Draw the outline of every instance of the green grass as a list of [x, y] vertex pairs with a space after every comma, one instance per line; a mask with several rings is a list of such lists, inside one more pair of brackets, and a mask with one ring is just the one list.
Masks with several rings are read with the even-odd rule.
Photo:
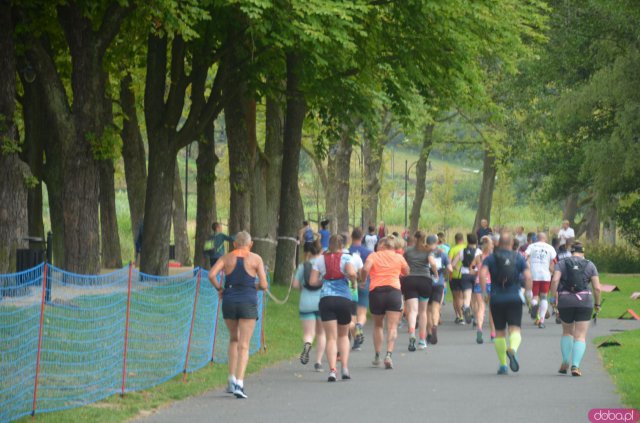
[[[605, 367], [612, 377], [615, 383], [625, 405], [636, 409], [640, 408], [640, 370], [640, 360], [638, 360], [638, 352], [640, 349], [640, 330], [635, 330], [615, 335], [615, 339], [620, 342], [623, 346], [612, 346], [598, 349], [603, 359]], [[597, 344], [605, 340], [606, 336], [594, 339], [594, 344]]]
[[632, 300], [630, 297], [631, 293], [640, 291], [640, 275], [629, 275], [601, 274], [601, 283], [615, 285], [621, 290], [615, 292], [602, 294], [603, 306], [601, 311], [599, 317], [604, 318], [617, 318], [628, 309], [631, 308], [640, 314], [640, 300]]
[[[188, 375], [186, 384], [182, 382], [182, 374], [159, 386], [139, 392], [127, 393], [124, 398], [113, 396], [102, 401], [79, 408], [60, 412], [39, 414], [37, 420], [54, 423], [73, 422], [122, 422], [138, 416], [147, 414], [169, 403], [204, 393], [209, 390], [222, 387], [226, 383], [227, 373], [226, 364], [213, 364]], [[293, 291], [287, 304], [281, 306], [269, 301], [266, 314], [265, 339], [267, 347], [266, 352], [259, 352], [250, 358], [247, 373], [251, 374], [296, 355], [299, 347], [301, 334], [297, 329], [298, 291]], [[286, 295], [286, 287], [273, 286], [273, 294], [280, 299]], [[32, 420], [27, 417], [18, 421], [26, 422]]]

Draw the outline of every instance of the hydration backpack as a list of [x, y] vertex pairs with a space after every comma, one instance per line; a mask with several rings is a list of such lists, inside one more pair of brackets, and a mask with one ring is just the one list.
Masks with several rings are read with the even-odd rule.
[[469, 268], [475, 258], [476, 250], [476, 248], [466, 247], [463, 251], [463, 258], [462, 263], [463, 267]]
[[492, 274], [492, 284], [498, 283], [504, 286], [508, 284], [514, 284], [519, 283], [519, 277], [518, 270], [516, 266], [518, 256], [516, 252], [507, 250], [496, 250], [493, 254], [495, 258], [497, 271], [494, 279]]
[[334, 280], [345, 279], [344, 275], [340, 269], [341, 258], [343, 253], [325, 253], [324, 258], [326, 270], [324, 277], [325, 280]]
[[310, 291], [316, 291], [322, 288], [320, 287], [322, 286], [312, 286], [309, 284], [310, 278], [311, 273], [313, 265], [310, 261], [307, 261], [303, 263], [303, 280], [304, 278], [303, 284], [304, 288]]
[[589, 261], [585, 259], [579, 259], [571, 257], [564, 260], [565, 261], [566, 273], [562, 275], [562, 287], [566, 290], [573, 293], [584, 291], [588, 289], [588, 279], [585, 274], [585, 269]]

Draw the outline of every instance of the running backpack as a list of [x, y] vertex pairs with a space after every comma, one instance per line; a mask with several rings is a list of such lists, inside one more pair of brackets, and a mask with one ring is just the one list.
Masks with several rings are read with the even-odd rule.
[[519, 283], [519, 275], [517, 267], [517, 259], [518, 257], [516, 252], [508, 250], [496, 250], [493, 254], [495, 258], [497, 271], [495, 277], [492, 274], [492, 284], [498, 283], [504, 286], [508, 284], [514, 284]]
[[312, 286], [309, 284], [310, 278], [311, 273], [313, 265], [310, 261], [307, 261], [303, 263], [303, 280], [304, 278], [303, 284], [304, 288], [310, 291], [316, 291], [322, 288], [320, 287], [322, 286]]
[[304, 241], [308, 243], [313, 242], [314, 240], [314, 235], [312, 229], [309, 228], [305, 230], [304, 235]]
[[566, 274], [563, 274], [562, 283], [562, 287], [566, 290], [573, 293], [584, 291], [588, 289], [588, 279], [585, 274], [586, 265], [590, 262], [585, 259], [579, 259], [571, 257], [564, 260], [566, 269]]
[[462, 261], [463, 267], [469, 268], [473, 262], [474, 258], [475, 259], [476, 250], [475, 246], [474, 248], [466, 247], [463, 251], [463, 259]]
[[343, 253], [325, 253], [324, 258], [326, 270], [324, 277], [325, 280], [334, 280], [345, 279], [344, 275], [340, 269], [341, 258]]

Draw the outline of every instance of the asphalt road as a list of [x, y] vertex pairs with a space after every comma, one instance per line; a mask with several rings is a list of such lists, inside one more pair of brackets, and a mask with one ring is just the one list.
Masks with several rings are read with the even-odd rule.
[[[450, 305], [446, 305], [439, 333], [439, 343], [425, 351], [407, 352], [408, 336], [405, 329], [401, 331], [394, 356], [395, 369], [372, 368], [371, 361], [373, 355], [370, 325], [365, 330], [366, 341], [362, 351], [352, 353], [349, 366], [353, 380], [327, 383], [327, 373], [314, 373], [312, 363], [304, 366], [295, 358], [246, 378], [245, 388], [250, 399], [240, 400], [218, 389], [174, 404], [136, 421], [147, 423], [156, 422], [276, 422], [280, 423], [343, 422], [381, 422], [417, 419], [432, 422], [586, 422], [588, 411], [593, 408], [614, 408], [622, 406], [611, 379], [606, 372], [594, 346], [589, 343], [582, 365], [583, 377], [562, 376], [556, 373], [561, 361], [559, 345], [562, 328], [551, 320], [545, 330], [535, 327], [528, 316], [523, 316], [523, 340], [519, 353], [521, 371], [504, 376], [496, 376], [498, 364], [492, 342], [476, 345], [474, 330], [469, 326], [455, 326]], [[601, 319], [590, 331], [589, 338], [610, 333], [614, 330], [638, 328], [638, 322]], [[297, 321], [291, 330], [300, 331]], [[269, 339], [269, 343], [276, 343], [278, 339]]]

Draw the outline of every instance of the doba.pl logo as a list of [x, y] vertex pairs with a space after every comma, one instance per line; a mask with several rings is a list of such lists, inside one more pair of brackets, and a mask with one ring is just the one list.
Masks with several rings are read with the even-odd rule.
[[588, 413], [589, 421], [592, 423], [600, 422], [615, 423], [637, 423], [640, 419], [640, 411], [633, 409], [593, 409]]

